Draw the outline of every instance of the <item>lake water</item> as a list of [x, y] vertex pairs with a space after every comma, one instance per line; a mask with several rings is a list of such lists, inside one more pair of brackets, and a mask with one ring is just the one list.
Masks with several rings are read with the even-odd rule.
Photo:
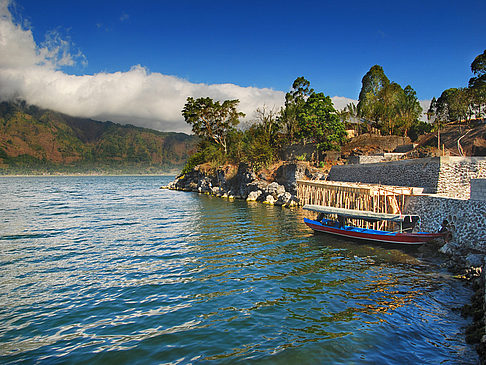
[[461, 317], [457, 309], [469, 301], [472, 292], [435, 263], [420, 260], [417, 252], [335, 240], [323, 235], [314, 235], [302, 222], [302, 211], [239, 201], [232, 202], [208, 196], [158, 189], [169, 182], [170, 177], [0, 177], [0, 363], [152, 364], [157, 363], [231, 364], [237, 363], [287, 364], [473, 364], [478, 362], [474, 347], [465, 344], [464, 330], [469, 321]]

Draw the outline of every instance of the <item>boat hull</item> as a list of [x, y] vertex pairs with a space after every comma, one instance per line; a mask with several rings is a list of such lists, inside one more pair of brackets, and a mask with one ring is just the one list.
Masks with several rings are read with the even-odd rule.
[[326, 233], [345, 238], [385, 243], [413, 245], [420, 245], [443, 237], [443, 233], [429, 233], [425, 232], [411, 233], [389, 232], [347, 226], [340, 228], [326, 225], [310, 219], [304, 218], [304, 223], [314, 231]]

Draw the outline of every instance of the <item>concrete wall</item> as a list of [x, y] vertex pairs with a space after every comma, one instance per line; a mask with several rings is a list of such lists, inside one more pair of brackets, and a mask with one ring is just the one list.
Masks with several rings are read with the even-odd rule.
[[486, 157], [434, 157], [428, 158], [366, 164], [333, 166], [328, 176], [328, 180], [390, 185], [417, 187], [423, 187], [425, 193], [434, 193], [457, 198], [468, 199], [470, 195], [470, 179], [475, 178], [486, 178]]
[[486, 179], [472, 179], [471, 182], [471, 188], [470, 199], [473, 200], [486, 201]]
[[451, 226], [454, 243], [463, 249], [472, 252], [477, 251], [486, 252], [486, 201], [465, 200], [435, 196], [413, 196], [408, 198], [406, 206], [404, 210], [404, 214], [418, 214], [421, 218], [418, 225], [419, 229], [424, 231], [435, 232], [439, 230], [443, 220], [447, 219]]

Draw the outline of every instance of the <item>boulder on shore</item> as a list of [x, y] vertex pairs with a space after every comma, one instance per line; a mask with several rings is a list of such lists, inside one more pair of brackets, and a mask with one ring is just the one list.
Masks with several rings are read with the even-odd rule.
[[243, 164], [216, 169], [203, 168], [204, 166], [197, 166], [191, 171], [185, 174], [178, 176], [175, 181], [168, 184], [167, 188], [175, 190], [190, 191], [218, 196], [244, 199], [248, 201], [258, 201], [273, 205], [289, 207], [298, 205], [298, 200], [296, 197], [296, 180], [312, 176], [307, 164], [302, 162], [292, 162], [281, 165], [275, 172], [275, 181], [269, 182], [266, 174], [257, 175], [248, 165]]

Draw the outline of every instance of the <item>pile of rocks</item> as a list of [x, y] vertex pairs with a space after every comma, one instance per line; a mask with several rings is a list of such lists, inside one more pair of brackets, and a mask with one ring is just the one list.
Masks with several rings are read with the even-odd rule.
[[207, 194], [230, 199], [244, 199], [248, 201], [257, 201], [272, 205], [291, 207], [299, 204], [296, 194], [296, 180], [305, 177], [315, 177], [310, 170], [308, 164], [297, 162], [283, 164], [277, 170], [273, 179], [266, 179], [265, 176], [258, 176], [247, 164], [240, 164], [237, 169], [236, 174], [230, 172], [227, 168], [223, 168], [207, 171], [199, 167], [194, 168], [191, 172], [185, 174], [177, 177], [175, 181], [171, 182], [166, 188], [175, 190], [190, 191]]

